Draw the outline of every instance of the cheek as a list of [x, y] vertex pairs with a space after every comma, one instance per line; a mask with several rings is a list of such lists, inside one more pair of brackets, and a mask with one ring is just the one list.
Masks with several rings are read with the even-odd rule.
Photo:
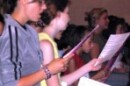
[[85, 43], [82, 47], [84, 52], [89, 52], [91, 48], [91, 45], [87, 43]]
[[100, 26], [101, 24], [101, 27], [105, 28], [109, 25], [108, 24], [106, 20], [101, 20], [99, 23]]
[[63, 20], [59, 22], [59, 25], [62, 30], [65, 30], [66, 29], [68, 24], [68, 20]]
[[34, 21], [38, 21], [38, 20], [40, 17], [40, 9], [38, 7], [34, 6], [32, 7], [30, 7], [30, 8], [26, 10], [26, 13], [29, 19], [30, 20]]

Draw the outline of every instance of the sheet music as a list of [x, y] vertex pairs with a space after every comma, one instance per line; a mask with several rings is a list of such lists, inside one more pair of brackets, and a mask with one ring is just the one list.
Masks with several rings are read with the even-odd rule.
[[78, 86], [112, 86], [107, 84], [100, 82], [96, 81], [92, 79], [90, 79], [86, 77], [81, 77], [79, 81]]
[[110, 71], [114, 71], [112, 70], [116, 67], [120, 68], [120, 64], [119, 63], [121, 62], [122, 54], [120, 53], [117, 58], [115, 62], [111, 68]]
[[103, 49], [98, 58], [102, 58], [102, 61], [98, 62], [97, 61], [95, 65], [97, 65], [111, 59], [114, 55], [122, 46], [126, 40], [130, 35], [130, 31], [129, 33], [119, 34], [114, 35], [110, 35], [110, 36], [106, 44]]

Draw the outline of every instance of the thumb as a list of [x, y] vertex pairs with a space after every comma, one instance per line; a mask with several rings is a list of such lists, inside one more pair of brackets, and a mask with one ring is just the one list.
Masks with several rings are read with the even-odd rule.
[[66, 64], [71, 60], [74, 55], [75, 54], [72, 54], [68, 55], [68, 56], [63, 58], [64, 63]]

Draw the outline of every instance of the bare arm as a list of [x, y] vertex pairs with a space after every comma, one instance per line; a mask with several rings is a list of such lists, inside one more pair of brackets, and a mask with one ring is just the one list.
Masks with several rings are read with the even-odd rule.
[[[42, 50], [43, 54], [44, 58], [45, 56], [43, 63], [44, 65], [49, 64], [52, 60], [56, 59], [54, 57], [54, 53], [52, 44], [48, 41], [46, 40], [44, 40], [40, 42], [40, 46]], [[60, 82], [58, 78], [58, 73], [57, 75], [53, 75], [50, 79], [46, 80], [48, 86], [60, 86]]]
[[40, 82], [42, 80], [46, 78], [46, 75], [42, 69], [34, 73], [27, 76], [22, 77], [18, 82], [18, 85], [16, 86], [31, 86], [35, 85], [35, 84]]
[[[33, 86], [41, 81], [41, 80], [46, 79], [46, 75], [44, 71], [42, 70], [44, 69], [40, 69], [40, 70], [34, 73], [27, 76], [25, 76], [21, 78], [20, 79], [18, 82], [19, 83], [15, 86]], [[66, 68], [66, 66], [70, 60], [73, 56], [73, 54], [67, 57], [62, 59], [63, 58], [55, 59], [48, 64], [47, 66], [50, 71], [50, 72], [53, 76], [58, 73], [64, 71]], [[7, 86], [11, 86], [9, 85], [4, 85]], [[54, 86], [54, 82], [53, 85]]]
[[93, 60], [83, 66], [77, 70], [72, 73], [69, 74], [62, 77], [62, 80], [68, 84], [66, 85], [70, 85], [81, 77], [87, 73], [91, 71], [97, 70], [101, 67], [100, 66], [96, 67], [94, 65], [97, 60], [98, 59], [93, 59]]

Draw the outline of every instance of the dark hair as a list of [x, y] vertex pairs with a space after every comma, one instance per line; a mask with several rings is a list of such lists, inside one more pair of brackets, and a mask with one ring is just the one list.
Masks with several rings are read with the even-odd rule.
[[57, 11], [62, 11], [60, 12], [64, 11], [65, 7], [69, 4], [69, 0], [46, 0], [47, 10], [42, 13], [41, 15], [42, 15], [41, 19], [44, 23], [45, 24], [49, 24], [52, 19], [57, 15]]
[[7, 13], [11, 14], [14, 10], [17, 4], [17, 1], [19, 0], [3, 0], [3, 4], [5, 4], [4, 11]]
[[58, 45], [59, 46], [59, 50], [65, 49], [69, 46], [71, 49], [77, 45], [82, 39], [85, 35], [87, 31], [88, 32], [91, 31], [84, 26], [82, 25], [77, 26], [72, 24], [70, 24], [67, 28], [62, 34], [61, 40], [60, 38]]
[[128, 28], [128, 24], [126, 22], [124, 18], [119, 17], [112, 15], [111, 15], [108, 17], [109, 19], [108, 29], [104, 30], [103, 34], [106, 40], [107, 39], [108, 39], [111, 34], [116, 34], [117, 26], [119, 25], [123, 26], [124, 33], [125, 32], [127, 32]]
[[76, 28], [76, 25], [72, 24], [69, 24], [65, 31], [63, 31], [62, 35], [60, 39], [61, 40], [56, 40], [58, 47], [59, 50], [65, 49], [69, 46], [70, 38], [71, 37], [72, 37], [74, 29]]
[[68, 38], [70, 38], [69, 43], [70, 47], [73, 48], [74, 47], [82, 40], [86, 33], [90, 32], [89, 29], [88, 29], [84, 26], [82, 25], [77, 26], [75, 29], [74, 28], [72, 35]]
[[5, 24], [3, 16], [0, 14], [0, 22], [4, 25]]
[[107, 10], [103, 8], [93, 8], [90, 12], [86, 12], [85, 15], [85, 21], [89, 22], [88, 23], [88, 27], [90, 28], [94, 28], [96, 23], [96, 20], [100, 18], [100, 17], [103, 13], [107, 13]]

